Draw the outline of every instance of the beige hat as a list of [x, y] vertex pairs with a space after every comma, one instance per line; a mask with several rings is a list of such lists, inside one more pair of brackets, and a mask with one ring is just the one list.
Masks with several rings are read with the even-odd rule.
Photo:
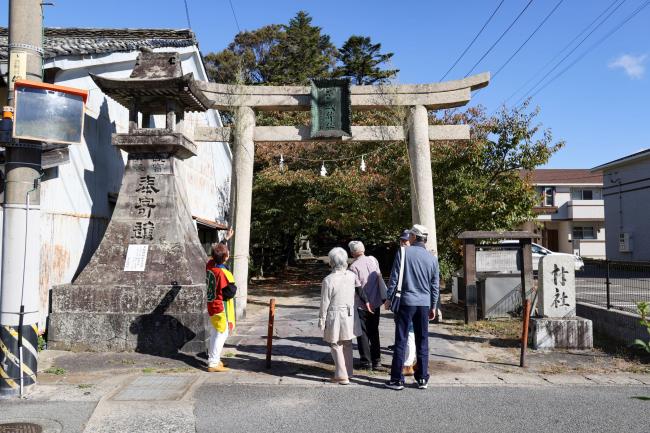
[[424, 226], [419, 224], [415, 224], [410, 230], [411, 233], [416, 236], [423, 237], [428, 236], [428, 229]]

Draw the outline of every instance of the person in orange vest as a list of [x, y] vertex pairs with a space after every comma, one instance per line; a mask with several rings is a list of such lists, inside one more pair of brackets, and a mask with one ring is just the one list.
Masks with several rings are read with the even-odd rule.
[[211, 326], [208, 353], [208, 372], [224, 372], [229, 370], [221, 361], [221, 353], [228, 335], [235, 329], [235, 298], [236, 288], [233, 275], [227, 268], [225, 264], [229, 258], [229, 251], [227, 246], [222, 243], [212, 244], [212, 258], [207, 262], [206, 269], [207, 309]]

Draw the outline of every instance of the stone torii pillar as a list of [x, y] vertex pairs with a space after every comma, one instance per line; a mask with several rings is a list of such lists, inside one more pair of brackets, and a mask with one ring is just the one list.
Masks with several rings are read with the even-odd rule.
[[234, 197], [232, 197], [235, 211], [232, 220], [232, 226], [236, 234], [231, 253], [233, 260], [233, 274], [238, 290], [236, 296], [236, 317], [244, 317], [246, 307], [249, 257], [252, 197], [254, 156], [255, 148], [254, 144], [255, 114], [251, 107], [244, 106], [238, 108], [235, 115], [236, 123], [233, 144], [233, 168], [231, 180], [233, 184]]
[[[231, 207], [234, 205], [233, 224], [235, 230], [233, 254], [234, 260], [233, 271], [238, 288], [237, 303], [237, 313], [240, 317], [245, 314], [247, 292], [254, 149], [254, 142], [286, 142], [324, 141], [324, 139], [311, 137], [310, 126], [255, 126], [255, 111], [306, 111], [310, 109], [312, 98], [311, 88], [307, 86], [248, 86], [201, 82], [196, 85], [211, 102], [211, 108], [235, 112], [236, 127], [198, 127], [195, 132], [194, 141], [222, 142], [233, 141], [233, 182]], [[487, 86], [490, 79], [490, 73], [482, 73], [464, 79], [437, 83], [412, 85], [350, 86], [350, 105], [356, 110], [384, 110], [396, 107], [408, 107], [410, 111], [408, 125], [384, 126], [351, 126], [351, 136], [325, 140], [334, 143], [368, 141], [378, 142], [395, 141], [408, 141], [409, 157], [411, 165], [411, 193], [413, 222], [425, 225], [429, 231], [428, 249], [437, 254], [436, 228], [429, 142], [439, 140], [468, 140], [470, 136], [469, 125], [428, 125], [428, 111], [464, 106], [471, 100], [471, 92]]]
[[431, 163], [428, 123], [428, 112], [422, 104], [410, 108], [408, 126], [409, 130], [408, 139], [408, 149], [411, 171], [411, 190], [412, 220], [413, 224], [423, 224], [429, 231], [427, 249], [437, 255], [437, 241]]

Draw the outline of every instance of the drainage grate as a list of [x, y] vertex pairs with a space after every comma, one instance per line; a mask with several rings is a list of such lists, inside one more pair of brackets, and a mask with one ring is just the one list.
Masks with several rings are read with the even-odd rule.
[[42, 433], [43, 430], [41, 425], [31, 423], [18, 422], [20, 423], [10, 423], [0, 424], [0, 433]]

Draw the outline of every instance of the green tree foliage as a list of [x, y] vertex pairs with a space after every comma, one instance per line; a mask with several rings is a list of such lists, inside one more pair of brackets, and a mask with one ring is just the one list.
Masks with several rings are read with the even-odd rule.
[[229, 44], [227, 48], [218, 53], [210, 53], [204, 57], [208, 74], [211, 79], [217, 82], [226, 83], [257, 84], [269, 82], [272, 78], [267, 65], [272, 49], [278, 45], [285, 35], [282, 25], [268, 25], [256, 30], [241, 32], [236, 35], [233, 42]]
[[285, 25], [276, 24], [265, 26], [256, 30], [238, 33], [227, 48], [217, 53], [210, 53], [204, 57], [208, 74], [213, 81], [225, 83], [291, 85], [307, 84], [310, 78], [349, 77], [356, 84], [380, 84], [394, 78], [399, 70], [385, 70], [381, 68], [392, 58], [393, 53], [381, 53], [381, 43], [373, 44], [368, 36], [351, 36], [339, 50], [332, 44], [329, 36], [323, 33], [320, 27], [312, 25], [312, 18], [305, 11], [300, 11]]
[[312, 19], [305, 11], [300, 11], [290, 20], [288, 25], [283, 25], [284, 35], [276, 46], [272, 47], [266, 66], [269, 71], [268, 82], [272, 84], [284, 85], [289, 84], [308, 84], [310, 78], [329, 76], [336, 62], [336, 47], [331, 43], [329, 35], [322, 34], [320, 27], [311, 25]]
[[291, 85], [308, 84], [309, 78], [330, 77], [336, 62], [337, 51], [327, 35], [323, 34], [320, 27], [311, 25], [312, 19], [305, 11], [301, 11], [285, 25], [269, 25], [253, 31], [240, 32], [227, 48], [217, 53], [211, 53], [205, 56], [205, 60], [209, 76], [215, 81], [225, 83]]
[[372, 44], [370, 37], [352, 35], [338, 51], [337, 56], [342, 65], [336, 68], [333, 74], [337, 77], [346, 77], [351, 79], [354, 84], [359, 85], [367, 85], [384, 83], [395, 77], [399, 70], [384, 70], [379, 66], [387, 63], [392, 58], [393, 53], [381, 54], [381, 43]]
[[[253, 212], [255, 223], [253, 227], [254, 256], [260, 266], [260, 250], [264, 245], [266, 253], [264, 264], [267, 268], [285, 264], [292, 257], [299, 234], [305, 234], [316, 240], [315, 248], [328, 249], [332, 243], [361, 238], [368, 245], [381, 246], [395, 245], [395, 238], [401, 230], [410, 226], [410, 171], [406, 143], [398, 142], [382, 147], [376, 143], [361, 143], [335, 147], [327, 144], [271, 146], [260, 145], [256, 154], [258, 164], [255, 181]], [[527, 112], [525, 108], [515, 110], [504, 110], [492, 117], [486, 117], [483, 108], [473, 108], [466, 112], [440, 118], [431, 118], [432, 123], [466, 123], [471, 126], [472, 139], [465, 142], [437, 142], [432, 145], [432, 162], [439, 254], [446, 273], [460, 265], [460, 245], [456, 238], [463, 230], [488, 230], [513, 229], [533, 217], [532, 210], [537, 198], [533, 188], [520, 176], [520, 170], [531, 170], [544, 163], [563, 143], [554, 143], [550, 132], [533, 124], [537, 112]], [[358, 159], [329, 164], [327, 178], [319, 175], [320, 160], [364, 154], [368, 169], [366, 173], [360, 172]], [[277, 161], [281, 152], [287, 159], [287, 170], [281, 172]], [[292, 160], [290, 155], [296, 155], [312, 161]]]

